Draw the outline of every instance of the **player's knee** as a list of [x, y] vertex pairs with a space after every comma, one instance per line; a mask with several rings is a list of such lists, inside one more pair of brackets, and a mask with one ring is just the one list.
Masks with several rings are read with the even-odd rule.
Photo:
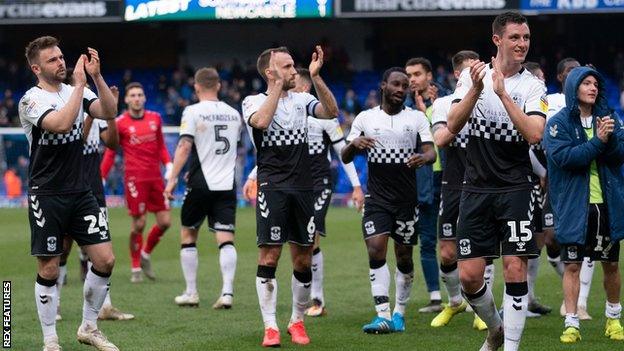
[[483, 286], [484, 282], [483, 275], [476, 272], [472, 272], [468, 270], [461, 270], [460, 268], [459, 275], [461, 284], [463, 290], [469, 293], [473, 293], [479, 290]]
[[159, 227], [162, 231], [166, 231], [171, 225], [171, 218], [159, 221], [158, 225]]
[[111, 273], [113, 269], [115, 262], [115, 258], [113, 254], [111, 252], [111, 254], [96, 261], [98, 262], [93, 262], [94, 268], [95, 266], [98, 271], [105, 273]]
[[40, 267], [38, 272], [39, 276], [47, 280], [55, 280], [58, 278], [59, 272], [59, 266], [54, 264], [48, 264], [41, 267]]
[[135, 218], [133, 221], [133, 231], [138, 234], [143, 233], [143, 232], [145, 228], [146, 222], [145, 218]]
[[510, 282], [517, 282], [526, 281], [526, 269], [521, 260], [516, 260], [508, 261], [504, 263], [504, 271], [505, 281]]
[[565, 263], [565, 273], [578, 276], [580, 274], [581, 264], [579, 263]]
[[311, 269], [311, 256], [309, 255], [305, 255], [301, 254], [303, 255], [297, 255], [297, 256], [293, 258], [293, 266], [294, 270], [301, 272], [306, 271]]
[[274, 250], [268, 249], [270, 250], [261, 250], [260, 256], [258, 262], [259, 265], [273, 267], [277, 267], [280, 256], [280, 251], [278, 250]]
[[374, 246], [370, 246], [367, 248], [369, 259], [370, 260], [385, 260], [385, 251], [383, 248]]
[[413, 271], [413, 259], [411, 250], [398, 250], [396, 256], [397, 268], [401, 268], [399, 270], [404, 273]]
[[454, 245], [449, 244], [448, 241], [442, 241], [440, 247], [440, 258], [442, 263], [447, 266], [452, 264], [456, 262], [457, 260], [456, 250]]

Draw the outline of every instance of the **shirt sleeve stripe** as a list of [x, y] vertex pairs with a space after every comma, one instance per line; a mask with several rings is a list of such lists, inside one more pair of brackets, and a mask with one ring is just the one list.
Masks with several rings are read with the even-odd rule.
[[90, 114], [90, 110], [89, 109], [91, 105], [97, 98], [96, 98], [89, 100], [85, 98], [83, 98], [83, 112]]
[[37, 126], [38, 128], [42, 128], [42, 123], [44, 118], [50, 113], [56, 110], [52, 109], [48, 109], [48, 110], [44, 112], [40, 118], [39, 118], [37, 122]]
[[538, 115], [544, 118], [547, 118], [547, 115], [540, 111], [533, 111], [525, 113], [528, 115]]
[[340, 142], [345, 140], [344, 136], [343, 138], [338, 139], [330, 142], [333, 144], [331, 145], [336, 144]]
[[315, 117], [317, 117], [315, 113], [315, 109], [318, 104], [320, 104], [321, 103], [317, 100], [315, 100], [308, 103], [307, 108], [308, 115]]

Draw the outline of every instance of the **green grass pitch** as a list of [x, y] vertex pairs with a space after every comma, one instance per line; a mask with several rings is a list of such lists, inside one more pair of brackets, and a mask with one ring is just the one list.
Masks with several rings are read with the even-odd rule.
[[[179, 210], [173, 210], [173, 224], [153, 254], [154, 269], [159, 279], [138, 284], [130, 284], [128, 241], [130, 221], [124, 209], [110, 209], [110, 224], [117, 261], [112, 280], [111, 291], [113, 304], [123, 310], [137, 315], [134, 321], [99, 322], [100, 329], [122, 350], [259, 350], [263, 328], [255, 288], [257, 250], [255, 244], [255, 219], [252, 209], [238, 210], [236, 242], [238, 254], [234, 304], [233, 309], [216, 311], [211, 308], [221, 288], [217, 249], [213, 238], [203, 226], [198, 245], [200, 260], [198, 287], [201, 300], [199, 308], [178, 308], [172, 299], [185, 288], [179, 261]], [[328, 314], [321, 318], [306, 318], [306, 325], [312, 342], [307, 349], [345, 350], [478, 350], [486, 334], [472, 329], [472, 314], [465, 313], [458, 316], [446, 327], [434, 329], [428, 326], [434, 315], [417, 313], [418, 307], [427, 303], [428, 298], [418, 258], [418, 247], [415, 256], [416, 278], [406, 318], [407, 331], [401, 334], [383, 335], [364, 335], [360, 328], [373, 317], [374, 312], [368, 277], [368, 262], [360, 230], [360, 217], [353, 209], [331, 208], [327, 220], [328, 236], [321, 243], [325, 259], [325, 292]], [[0, 277], [12, 281], [12, 341], [14, 350], [41, 350], [42, 338], [33, 295], [36, 266], [36, 260], [29, 256], [30, 238], [26, 209], [0, 209]], [[562, 297], [560, 280], [543, 256], [537, 288], [541, 301], [553, 307], [551, 316], [527, 320], [521, 350], [624, 350], [624, 344], [612, 342], [604, 337], [604, 298], [601, 269], [596, 269], [588, 310], [595, 320], [582, 323], [582, 342], [571, 346], [560, 345], [559, 338], [564, 326], [558, 312]], [[69, 261], [68, 283], [62, 290], [62, 321], [56, 324], [63, 350], [90, 350], [76, 341], [75, 334], [81, 319], [82, 292], [75, 246]], [[282, 331], [282, 349], [297, 348], [290, 342], [286, 329], [291, 307], [290, 278], [291, 273], [290, 254], [285, 250], [278, 271], [278, 322]], [[501, 262], [497, 262], [495, 294], [498, 305], [502, 301]], [[394, 255], [388, 255], [392, 273], [394, 269]], [[148, 221], [148, 230], [154, 220], [152, 215]]]

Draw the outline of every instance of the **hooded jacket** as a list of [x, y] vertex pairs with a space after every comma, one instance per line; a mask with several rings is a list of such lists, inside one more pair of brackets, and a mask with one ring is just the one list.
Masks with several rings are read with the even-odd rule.
[[[549, 194], [554, 216], [556, 237], [560, 244], [585, 244], [589, 208], [590, 182], [590, 170], [592, 161], [596, 160], [602, 193], [608, 213], [611, 241], [616, 242], [624, 239], [624, 178], [622, 174], [621, 167], [624, 162], [624, 124], [619, 116], [608, 108], [604, 78], [596, 71], [588, 67], [577, 67], [570, 72], [565, 83], [566, 107], [549, 119], [544, 132], [544, 144], [548, 162]], [[594, 136], [588, 140], [580, 119], [577, 92], [582, 81], [590, 74], [597, 79], [599, 86], [598, 94], [592, 112], [592, 123], [594, 127]], [[607, 143], [603, 143], [597, 136], [596, 117], [608, 116], [615, 120], [615, 128]]]

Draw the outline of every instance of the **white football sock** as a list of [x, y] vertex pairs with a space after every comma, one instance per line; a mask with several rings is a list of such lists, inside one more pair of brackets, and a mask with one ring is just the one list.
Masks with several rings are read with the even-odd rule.
[[498, 330], [502, 323], [502, 321], [497, 310], [491, 289], [485, 284], [474, 294], [466, 294], [463, 290], [462, 293], [467, 301], [472, 307], [474, 311], [486, 324], [489, 330], [493, 332]]
[[303, 273], [294, 272], [291, 279], [292, 301], [292, 312], [290, 322], [292, 324], [302, 320], [307, 306], [310, 300], [310, 296], [312, 275], [311, 271]]
[[67, 274], [67, 267], [66, 262], [63, 266], [59, 266], [59, 275], [56, 282], [57, 296], [56, 300], [57, 304], [57, 306], [60, 306], [61, 300], [61, 293], [63, 285], [64, 282]]
[[276, 321], [277, 290], [277, 280], [274, 278], [271, 279], [267, 278], [256, 277], [256, 287], [260, 308], [265, 328], [269, 328], [278, 329]]
[[[57, 336], [56, 329], [56, 321], [57, 293], [57, 289], [56, 285], [47, 286], [54, 281], [48, 281], [42, 278], [38, 277], [34, 290], [37, 310], [44, 338], [44, 342], [49, 339]], [[47, 284], [45, 285], [39, 284], [41, 282]]]
[[607, 318], [616, 319], [620, 319], [621, 315], [622, 307], [620, 303], [610, 303], [607, 301], [605, 305], [605, 315]]
[[535, 296], [534, 292], [535, 284], [537, 278], [540, 260], [540, 257], [530, 258], [529, 257], [527, 265], [527, 277], [528, 291], [529, 301], [535, 300]]
[[324, 306], [325, 305], [323, 289], [324, 269], [324, 263], [323, 252], [319, 250], [317, 253], [312, 255], [312, 285], [311, 298], [316, 299], [321, 301], [321, 305]]
[[223, 285], [221, 294], [223, 295], [228, 294], [233, 295], [233, 286], [236, 269], [237, 261], [237, 252], [235, 248], [232, 244], [225, 244], [227, 245], [221, 246], [219, 259], [222, 277]]
[[[526, 315], [528, 304], [527, 282], [525, 282], [522, 288], [523, 295], [514, 296], [509, 294], [510, 287], [508, 287], [504, 297], [503, 310], [504, 308], [504, 333], [505, 335], [504, 350], [509, 351], [514, 351], [518, 350], [526, 320]], [[512, 283], [515, 284], [523, 284], [521, 283]]]
[[459, 277], [459, 273], [456, 263], [454, 269], [448, 272], [440, 271], [440, 275], [441, 279], [445, 286], [447, 290], [449, 298], [449, 304], [454, 307], [460, 305], [463, 299], [461, 293], [461, 286]]
[[[110, 296], [110, 292], [111, 291], [107, 291], [104, 301], [102, 306], [112, 306], [112, 304]], [[110, 286], [109, 285], [109, 290], [110, 290]]]
[[197, 277], [198, 259], [198, 255], [197, 248], [194, 246], [190, 247], [185, 247], [181, 249], [180, 254], [180, 259], [183, 273], [186, 284], [186, 288], [185, 292], [190, 295], [197, 293], [196, 281]]
[[411, 291], [414, 279], [414, 272], [402, 273], [397, 267], [395, 274], [395, 297], [396, 299], [395, 304], [394, 313], [400, 313], [401, 315], [405, 315], [406, 306], [410, 298]]
[[486, 265], [484, 273], [484, 280], [491, 292], [492, 290], [493, 292], [493, 288], [495, 276], [495, 267], [494, 262], [490, 264]]
[[95, 327], [97, 330], [97, 318], [107, 293], [108, 293], [110, 284], [110, 274], [106, 275], [99, 273], [97, 275], [92, 267], [87, 273], [83, 288], [83, 296], [84, 300], [83, 307], [83, 314], [82, 327]]
[[387, 263], [384, 263], [381, 267], [369, 270], [371, 286], [371, 290], [375, 303], [375, 308], [378, 316], [389, 320], [391, 317], [389, 299], [389, 295], [390, 275]]
[[553, 258], [549, 256], [548, 255], [548, 260], [551, 265], [560, 277], [563, 277], [564, 269], [565, 271], [564, 265], [559, 256]]
[[577, 328], [575, 329], [580, 329], [580, 323], [579, 318], [577, 314], [570, 313], [566, 313], [565, 318], [565, 323], [564, 321], [565, 328], [572, 327]]
[[587, 310], [587, 304], [592, 282], [593, 275], [595, 267], [595, 262], [591, 261], [586, 257], [582, 263], [579, 277], [580, 281], [579, 297], [577, 305]]

